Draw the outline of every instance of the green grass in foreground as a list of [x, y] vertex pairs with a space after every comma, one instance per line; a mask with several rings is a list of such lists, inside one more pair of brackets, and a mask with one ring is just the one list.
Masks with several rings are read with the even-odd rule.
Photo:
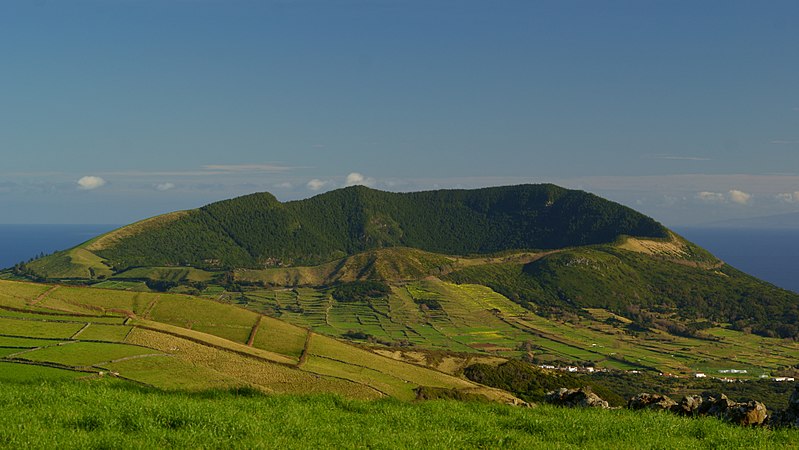
[[0, 384], [0, 447], [19, 448], [157, 448], [167, 447], [222, 448], [538, 448], [543, 445], [557, 448], [798, 448], [799, 431], [738, 428], [713, 419], [692, 420], [662, 413], [644, 412], [563, 409], [547, 406], [528, 409], [494, 404], [441, 401], [405, 403], [394, 400], [351, 401], [332, 396], [266, 396], [245, 392], [241, 395], [225, 392], [181, 394], [152, 391], [117, 382], [96, 381], [76, 383]]

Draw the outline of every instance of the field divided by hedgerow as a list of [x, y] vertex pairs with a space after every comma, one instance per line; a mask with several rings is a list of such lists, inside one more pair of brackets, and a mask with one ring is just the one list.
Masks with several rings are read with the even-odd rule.
[[[37, 370], [43, 373], [53, 368], [72, 371], [81, 377], [110, 375], [165, 389], [201, 390], [215, 388], [246, 387], [274, 393], [333, 393], [356, 398], [376, 398], [390, 393], [404, 399], [414, 399], [416, 387], [427, 385], [431, 379], [443, 378], [432, 385], [450, 388], [476, 388], [473, 383], [379, 355], [318, 334], [313, 353], [306, 344], [312, 341], [307, 329], [225, 303], [179, 294], [134, 292], [52, 285], [44, 286], [3, 281], [5, 303], [0, 302], [0, 360], [4, 365], [21, 371]], [[305, 302], [318, 300], [318, 291], [305, 290], [300, 292]], [[330, 363], [323, 367], [308, 362], [318, 358]], [[370, 371], [371, 376], [363, 376], [363, 371]]]
[[132, 345], [100, 342], [73, 342], [65, 344], [59, 344], [27, 352], [17, 357], [32, 361], [51, 362], [67, 366], [78, 367], [92, 366], [102, 362], [139, 356], [156, 354], [161, 353], [149, 348]]
[[389, 296], [372, 298], [367, 301], [337, 301], [331, 295], [331, 289], [294, 288], [256, 289], [245, 292], [246, 307], [322, 333], [363, 342], [387, 344], [420, 350], [440, 350], [514, 357], [532, 354], [542, 363], [578, 365], [587, 362], [609, 369], [667, 372], [692, 376], [696, 372], [718, 373], [727, 369], [746, 370], [749, 378], [773, 374], [794, 364], [799, 355], [799, 344], [785, 340], [765, 338], [719, 326], [706, 329], [694, 336], [672, 334], [656, 328], [645, 330], [631, 328], [629, 320], [600, 308], [588, 308], [577, 312], [546, 317], [532, 313], [487, 287], [469, 284], [456, 284], [429, 278], [392, 286]]

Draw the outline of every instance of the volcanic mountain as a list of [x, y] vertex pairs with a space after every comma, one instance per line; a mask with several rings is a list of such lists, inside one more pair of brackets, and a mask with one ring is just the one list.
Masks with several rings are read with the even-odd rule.
[[[146, 281], [152, 289], [171, 289], [192, 283], [202, 289], [209, 284], [287, 288], [302, 286], [326, 291], [344, 283], [380, 283], [388, 287], [433, 277], [447, 283], [485, 286], [530, 311], [547, 315], [598, 307], [635, 321], [643, 328], [660, 328], [689, 335], [716, 322], [768, 336], [794, 337], [798, 335], [799, 297], [738, 271], [639, 212], [586, 192], [546, 184], [404, 193], [385, 192], [361, 186], [347, 187], [300, 201], [280, 202], [270, 193], [258, 193], [144, 220], [95, 238], [72, 249], [47, 256], [17, 269], [34, 279], [92, 283], [108, 279]], [[360, 296], [351, 286], [345, 293]]]

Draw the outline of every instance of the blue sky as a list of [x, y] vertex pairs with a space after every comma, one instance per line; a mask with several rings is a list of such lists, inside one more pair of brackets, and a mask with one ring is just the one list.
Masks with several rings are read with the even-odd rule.
[[670, 226], [799, 211], [799, 3], [792, 1], [413, 1], [374, 0], [278, 1], [195, 0], [9, 1], [0, 4], [0, 223], [125, 223], [157, 214], [257, 191], [270, 191], [285, 201], [356, 183], [394, 191], [547, 182], [588, 190], [639, 209]]

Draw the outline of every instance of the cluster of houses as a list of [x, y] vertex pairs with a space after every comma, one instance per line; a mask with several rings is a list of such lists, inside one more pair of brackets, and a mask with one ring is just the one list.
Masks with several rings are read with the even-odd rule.
[[568, 372], [573, 373], [589, 373], [608, 372], [608, 369], [592, 367], [592, 366], [585, 367], [577, 366], [559, 366], [543, 364], [544, 365], [538, 365], [539, 368], [552, 370], [556, 370]]
[[[556, 370], [573, 373], [589, 373], [608, 372], [610, 369], [592, 367], [570, 366], [558, 366], [546, 364], [542, 364], [537, 366], [543, 369]], [[701, 372], [697, 372], [693, 374], [695, 378], [715, 378], [724, 382], [742, 382], [747, 380], [741, 378], [719, 377], [710, 377], [705, 373]], [[777, 377], [773, 377], [764, 374], [759, 377], [762, 379], [769, 379], [775, 382], [794, 382], [796, 378], [783, 376]], [[749, 373], [747, 369], [721, 369], [717, 372], [721, 374], [735, 374], [740, 375]], [[680, 376], [670, 373], [660, 373], [661, 376], [680, 378]], [[630, 370], [626, 373], [635, 374], [641, 374], [640, 370]]]
[[[772, 377], [768, 375], [764, 374], [759, 377], [761, 379], [769, 379], [775, 382], [794, 382], [796, 378], [792, 377], [783, 376], [777, 377]], [[743, 369], [722, 369], [717, 372], [724, 374], [747, 374], [749, 370]], [[728, 377], [717, 378], [722, 381], [728, 382], [743, 381], [740, 379], [732, 378]], [[697, 378], [707, 378], [707, 375], [704, 373], [698, 372], [693, 375]]]

